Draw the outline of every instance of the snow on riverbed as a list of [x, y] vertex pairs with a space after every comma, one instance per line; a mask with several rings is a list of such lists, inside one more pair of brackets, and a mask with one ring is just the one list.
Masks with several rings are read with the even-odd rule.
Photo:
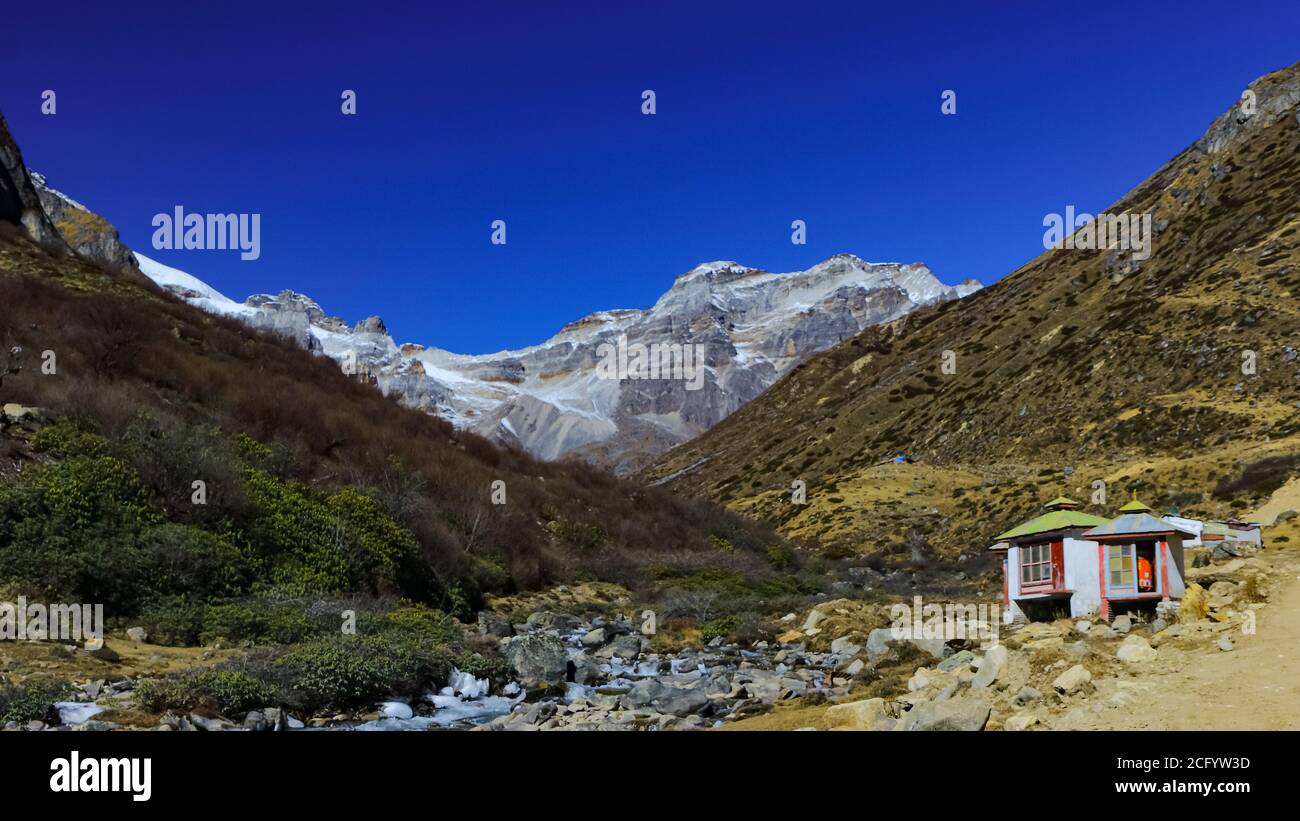
[[453, 669], [448, 686], [435, 693], [427, 693], [424, 699], [434, 707], [433, 712], [427, 715], [415, 715], [411, 707], [403, 702], [386, 702], [381, 711], [382, 718], [357, 725], [352, 729], [360, 731], [413, 731], [479, 724], [508, 713], [525, 698], [522, 693], [516, 696], [489, 696], [490, 682], [486, 679], [475, 678], [472, 674]]

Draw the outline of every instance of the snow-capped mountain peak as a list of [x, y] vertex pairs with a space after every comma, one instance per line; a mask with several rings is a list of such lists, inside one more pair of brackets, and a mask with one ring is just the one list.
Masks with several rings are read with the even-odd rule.
[[[672, 446], [698, 435], [760, 393], [801, 360], [860, 332], [866, 326], [895, 319], [923, 305], [961, 297], [980, 287], [973, 279], [955, 287], [942, 284], [924, 264], [870, 263], [850, 254], [839, 254], [802, 271], [776, 274], [730, 261], [705, 262], [681, 274], [651, 308], [597, 311], [566, 325], [547, 341], [528, 348], [468, 356], [417, 344], [396, 344], [377, 316], [350, 326], [301, 294], [255, 295], [238, 304], [195, 277], [137, 254], [141, 270], [155, 282], [205, 310], [237, 317], [251, 325], [288, 335], [309, 349], [325, 354], [405, 403], [443, 416], [458, 426], [523, 447], [543, 459], [575, 454], [623, 471], [633, 470]], [[609, 373], [604, 366], [614, 350], [626, 362], [628, 349], [666, 352], [664, 362], [687, 365], [673, 374]], [[699, 368], [682, 358], [699, 354]]]

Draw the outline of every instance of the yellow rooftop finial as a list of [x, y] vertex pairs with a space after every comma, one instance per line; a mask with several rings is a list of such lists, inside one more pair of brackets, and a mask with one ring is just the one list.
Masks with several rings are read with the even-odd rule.
[[1120, 513], [1146, 513], [1152, 510], [1137, 499], [1135, 488], [1132, 492], [1132, 497], [1131, 501], [1127, 503], [1120, 508]]

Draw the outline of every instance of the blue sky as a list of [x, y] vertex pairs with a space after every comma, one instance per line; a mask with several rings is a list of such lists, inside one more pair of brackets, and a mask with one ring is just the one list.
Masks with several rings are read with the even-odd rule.
[[[686, 3], [468, 4], [315, 3], [284, 11], [269, 2], [171, 3], [18, 6], [6, 13], [14, 30], [0, 59], [0, 105], [30, 164], [60, 189], [112, 220], [131, 247], [201, 277], [233, 297], [288, 288], [305, 292], [348, 321], [379, 313], [397, 338], [475, 354], [540, 342], [564, 324], [597, 309], [650, 306], [678, 274], [705, 260], [730, 259], [774, 271], [803, 269], [839, 251], [876, 261], [925, 261], [944, 281], [995, 280], [1042, 251], [1042, 216], [1071, 204], [1095, 212], [1119, 197], [1192, 142], [1256, 77], [1299, 60], [1300, 3], [1124, 3], [1107, 12], [1067, 3]], [[151, 218], [178, 205], [195, 212], [261, 213], [262, 257], [242, 262], [234, 251], [153, 251]], [[340, 113], [342, 89], [358, 92], [357, 116]], [[807, 221], [807, 245], [789, 242], [793, 219]], [[508, 244], [492, 246], [490, 224], [506, 220]], [[57, 115], [39, 112], [44, 89], [58, 93]], [[642, 90], [657, 92], [657, 114], [641, 114]], [[944, 89], [957, 92], [956, 116], [939, 111]]]

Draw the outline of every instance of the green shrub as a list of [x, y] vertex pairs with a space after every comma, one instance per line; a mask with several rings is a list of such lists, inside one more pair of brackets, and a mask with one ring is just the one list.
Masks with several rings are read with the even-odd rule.
[[726, 639], [735, 631], [739, 623], [738, 616], [724, 616], [707, 621], [700, 626], [702, 641], [707, 642], [719, 637]]
[[206, 607], [204, 603], [194, 601], [185, 597], [169, 597], [149, 604], [142, 610], [137, 621], [146, 629], [150, 641], [156, 644], [170, 646], [194, 646], [199, 643]]
[[285, 702], [310, 712], [326, 708], [343, 709], [368, 704], [382, 697], [395, 693], [415, 692], [437, 681], [446, 681], [451, 667], [451, 655], [446, 647], [424, 638], [387, 635], [358, 635], [333, 636], [294, 648], [273, 662], [268, 672], [279, 683]]
[[84, 456], [94, 457], [107, 455], [107, 441], [99, 435], [85, 431], [69, 420], [61, 419], [38, 430], [31, 439], [32, 448], [56, 459], [63, 459]]
[[246, 470], [244, 490], [252, 511], [245, 536], [247, 543], [272, 565], [271, 581], [304, 594], [340, 592], [358, 587], [378, 590], [392, 586], [399, 561], [416, 550], [414, 536], [395, 522], [373, 498], [349, 487], [323, 497], [257, 469]]
[[233, 669], [214, 669], [186, 673], [176, 676], [157, 679], [148, 679], [138, 682], [134, 691], [139, 705], [153, 713], [171, 709], [190, 710], [201, 707], [212, 708], [223, 714], [235, 714], [277, 703], [277, 695], [273, 687], [245, 671]]
[[787, 545], [773, 544], [767, 548], [766, 554], [769, 562], [775, 570], [787, 572], [796, 568], [797, 558], [793, 549]]
[[197, 595], [224, 597], [234, 596], [246, 591], [252, 582], [255, 572], [252, 563], [234, 546], [218, 535], [189, 525], [163, 524], [146, 532], [141, 539], [147, 554], [150, 574], [148, 579], [141, 579], [158, 595], [191, 593]]
[[236, 643], [271, 644], [292, 644], [300, 642], [320, 632], [320, 627], [306, 612], [285, 606], [274, 606], [255, 600], [251, 602], [235, 602], [208, 605], [203, 611], [199, 639], [204, 645], [220, 640]]
[[53, 706], [54, 702], [71, 699], [74, 691], [73, 685], [65, 681], [52, 678], [37, 678], [28, 681], [21, 685], [13, 686], [5, 682], [0, 688], [0, 721], [24, 723], [35, 720], [51, 723], [57, 719], [57, 713]]
[[111, 456], [86, 456], [33, 466], [14, 484], [0, 488], [0, 576], [41, 594], [68, 600], [103, 603], [109, 612], [133, 612], [139, 603], [143, 582], [150, 578], [148, 555], [139, 534], [159, 521], [133, 472], [125, 463]]

